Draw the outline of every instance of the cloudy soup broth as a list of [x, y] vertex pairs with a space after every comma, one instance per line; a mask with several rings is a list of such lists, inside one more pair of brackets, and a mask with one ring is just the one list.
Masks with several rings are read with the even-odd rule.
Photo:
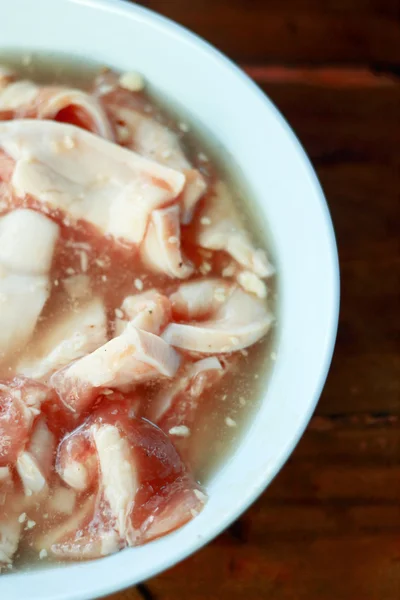
[[50, 561], [92, 560], [131, 546], [145, 544], [183, 525], [199, 514], [208, 500], [204, 487], [236, 447], [257, 406], [275, 357], [276, 276], [262, 216], [255, 214], [234, 161], [204, 128], [193, 122], [185, 108], [179, 108], [157, 94], [157, 82], [147, 82], [138, 72], [124, 73], [66, 58], [2, 53], [0, 61], [0, 574], [46, 565]]

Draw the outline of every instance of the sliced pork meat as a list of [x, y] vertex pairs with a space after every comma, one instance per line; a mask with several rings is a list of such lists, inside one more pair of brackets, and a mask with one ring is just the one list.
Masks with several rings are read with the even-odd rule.
[[32, 82], [27, 80], [13, 81], [8, 78], [8, 84], [0, 87], [0, 111], [10, 110], [14, 113], [12, 118], [17, 119], [25, 118], [46, 119], [69, 122], [84, 128], [100, 136], [110, 140], [114, 139], [113, 131], [108, 118], [101, 105], [95, 97], [80, 90], [54, 86], [39, 86]]
[[169, 298], [153, 289], [142, 293], [126, 297], [121, 306], [122, 318], [118, 317], [115, 322], [115, 334], [120, 335], [125, 329], [129, 321], [139, 329], [158, 335], [164, 330], [166, 326], [171, 320], [171, 303]]
[[44, 533], [34, 536], [33, 544], [38, 552], [45, 551], [47, 555], [66, 560], [95, 559], [117, 551], [122, 547], [119, 543], [118, 534], [111, 528], [106, 529], [104, 525], [96, 515], [97, 511], [96, 496], [89, 496], [83, 503], [78, 510], [55, 527]]
[[46, 329], [46, 333], [38, 332], [38, 341], [33, 340], [27, 355], [23, 356], [17, 367], [19, 373], [35, 379], [43, 379], [72, 362], [92, 352], [107, 342], [107, 323], [105, 307], [101, 299], [97, 298], [90, 301], [82, 306], [78, 312], [72, 310], [67, 317], [63, 312], [51, 322], [51, 327]]
[[131, 516], [139, 486], [139, 474], [128, 441], [115, 425], [102, 424], [93, 426], [92, 434], [98, 457], [100, 469], [101, 491], [104, 500], [107, 504], [115, 526], [120, 538], [127, 541], [132, 546], [136, 540], [137, 535], [133, 529]]
[[181, 320], [205, 319], [209, 317], [219, 310], [233, 291], [233, 287], [231, 283], [219, 278], [200, 278], [180, 285], [177, 291], [170, 296], [172, 308], [173, 317]]
[[197, 479], [216, 460], [221, 440], [237, 438], [241, 410], [263, 366], [260, 346], [251, 348], [267, 334], [274, 319], [268, 307], [274, 296], [273, 270], [264, 251], [255, 245], [230, 188], [196, 142], [189, 126], [163, 113], [146, 91], [145, 80], [137, 73], [118, 74], [102, 69], [92, 88], [89, 80], [83, 91], [66, 84], [36, 83], [0, 67], [0, 572], [20, 566], [13, 559], [37, 553], [37, 561], [98, 559], [127, 547], [142, 545], [182, 527], [201, 512], [208, 498]]
[[33, 276], [46, 275], [50, 270], [55, 246], [59, 233], [59, 227], [47, 217], [35, 211], [27, 209], [18, 209], [10, 212], [0, 218], [0, 262], [3, 267], [14, 273]]
[[17, 350], [23, 348], [32, 335], [39, 317], [50, 293], [50, 285], [48, 276], [59, 231], [59, 227], [45, 216], [31, 210], [20, 209], [11, 212], [0, 218], [0, 362], [10, 356]]
[[22, 482], [25, 493], [28, 496], [44, 491], [47, 485], [46, 479], [37, 462], [30, 452], [24, 450], [18, 457], [16, 463], [16, 468]]
[[34, 420], [40, 413], [41, 404], [48, 398], [49, 390], [40, 384], [30, 380], [21, 378], [16, 378], [10, 382], [6, 382], [0, 383], [0, 467], [14, 464], [20, 453], [25, 447], [28, 441]]
[[21, 198], [32, 197], [45, 206], [64, 211], [71, 221], [85, 220], [103, 233], [136, 245], [142, 241], [151, 212], [155, 209], [173, 202], [182, 190], [185, 182], [184, 176], [179, 172], [169, 169], [74, 126], [48, 121], [17, 120], [0, 123], [0, 147], [16, 162], [11, 182], [15, 194]]
[[178, 136], [174, 131], [144, 112], [147, 106], [142, 106], [139, 98], [132, 94], [130, 89], [122, 87], [120, 80], [112, 74], [107, 74], [100, 78], [95, 90], [100, 97], [103, 104], [114, 122], [119, 143], [152, 160], [183, 173], [186, 179], [186, 183], [181, 200], [181, 222], [186, 224], [191, 222], [197, 204], [208, 188], [205, 178], [199, 171], [193, 167], [185, 155]]
[[[264, 301], [244, 292], [241, 288], [234, 286], [226, 298], [213, 313], [211, 318], [203, 321], [187, 323], [171, 323], [165, 330], [162, 336], [165, 341], [175, 347], [189, 351], [209, 354], [218, 353], [229, 353], [246, 348], [260, 340], [270, 329], [273, 319]], [[213, 296], [210, 307], [216, 302]]]
[[63, 439], [58, 447], [56, 465], [57, 472], [61, 478], [69, 487], [78, 492], [83, 492], [87, 490], [97, 481], [98, 471], [98, 467], [93, 440], [91, 439], [85, 426], [82, 426], [68, 435]]
[[178, 206], [175, 205], [167, 208], [153, 211], [147, 232], [143, 243], [141, 247], [141, 256], [144, 263], [151, 271], [162, 273], [172, 278], [185, 279], [189, 277], [194, 271], [193, 265], [183, 257], [181, 247], [179, 214], [180, 210]]
[[208, 196], [199, 215], [196, 236], [196, 241], [201, 247], [212, 250], [224, 250], [242, 266], [262, 278], [270, 276], [275, 272], [264, 251], [254, 247], [244, 225], [227, 185], [221, 181], [216, 184], [212, 194]]
[[185, 436], [189, 433], [189, 428], [192, 424], [196, 414], [199, 400], [204, 391], [217, 383], [225, 374], [228, 369], [215, 357], [210, 357], [191, 363], [187, 363], [182, 369], [178, 378], [166, 388], [162, 389], [150, 403], [146, 415], [148, 419], [156, 424], [167, 433]]
[[51, 384], [56, 390], [64, 404], [73, 411], [81, 412], [87, 408], [99, 388], [116, 388], [161, 377], [173, 377], [178, 369], [180, 361], [179, 356], [174, 349], [158, 336], [138, 329], [130, 323], [122, 334], [111, 340], [95, 351], [77, 361], [67, 368], [56, 373], [51, 378]]

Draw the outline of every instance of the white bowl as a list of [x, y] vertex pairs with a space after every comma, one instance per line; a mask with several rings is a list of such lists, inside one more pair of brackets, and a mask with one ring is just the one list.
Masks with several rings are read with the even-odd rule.
[[279, 282], [279, 325], [276, 362], [261, 406], [235, 453], [208, 485], [209, 502], [201, 515], [179, 531], [143, 547], [124, 551], [101, 560], [16, 574], [0, 576], [0, 598], [7, 600], [86, 600], [110, 593], [151, 577], [186, 557], [216, 536], [244, 511], [266, 487], [285, 462], [307, 425], [323, 387], [332, 355], [337, 327], [339, 299], [339, 273], [334, 234], [326, 202], [314, 172], [304, 152], [290, 128], [273, 105], [247, 76], [211, 46], [176, 24], [142, 8], [113, 0], [13, 0], [0, 3], [0, 51], [9, 48], [75, 54], [124, 70], [138, 69], [163, 92], [187, 108], [194, 118], [205, 125], [234, 157], [271, 231]]

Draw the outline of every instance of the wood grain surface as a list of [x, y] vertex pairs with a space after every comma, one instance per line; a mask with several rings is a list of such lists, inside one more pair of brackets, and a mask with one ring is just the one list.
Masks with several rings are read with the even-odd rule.
[[181, 564], [135, 588], [111, 596], [109, 600], [224, 600], [398, 600], [400, 596], [400, 269], [400, 0], [149, 0], [141, 3], [179, 22], [197, 32], [241, 64], [273, 100], [295, 130], [313, 162], [327, 197], [336, 231], [340, 257], [342, 294], [339, 332], [333, 364], [318, 409], [304, 437], [281, 473], [249, 511], [219, 538]]

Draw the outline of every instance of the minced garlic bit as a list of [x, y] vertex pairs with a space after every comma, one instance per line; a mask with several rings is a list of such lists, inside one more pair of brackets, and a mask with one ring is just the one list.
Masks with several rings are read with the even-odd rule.
[[89, 262], [87, 253], [83, 250], [81, 250], [79, 251], [80, 261], [81, 271], [85, 273], [88, 269]]
[[25, 512], [20, 515], [19, 515], [18, 519], [19, 523], [24, 523], [27, 517], [26, 513]]
[[271, 352], [270, 357], [272, 361], [276, 361], [277, 357], [277, 354], [275, 352]]
[[47, 550], [45, 549], [41, 549], [39, 553], [39, 559], [41, 560], [47, 557], [48, 555]]
[[119, 79], [119, 85], [123, 88], [128, 90], [132, 92], [138, 92], [143, 90], [145, 85], [144, 79], [140, 73], [136, 72], [128, 72], [121, 75]]
[[169, 430], [169, 434], [172, 435], [179, 437], [189, 437], [190, 433], [190, 429], [186, 426], [185, 425], [182, 425], [173, 427]]
[[199, 152], [198, 155], [198, 160], [202, 162], [208, 162], [209, 159], [208, 158], [206, 154], [202, 152]]
[[171, 236], [168, 238], [168, 242], [171, 244], [177, 244], [179, 243], [179, 239], [175, 236]]
[[233, 263], [232, 263], [226, 267], [222, 270], [222, 276], [225, 277], [230, 277], [234, 276], [236, 269], [236, 265]]
[[182, 122], [181, 121], [178, 125], [179, 129], [183, 132], [185, 133], [189, 132], [190, 128], [189, 127], [186, 123]]
[[75, 274], [75, 270], [73, 268], [69, 267], [68, 267], [65, 272], [67, 272], [65, 273], [69, 275], [73, 275]]
[[224, 302], [226, 299], [226, 293], [224, 288], [217, 288], [214, 293], [214, 298], [219, 302]]
[[102, 279], [103, 282], [106, 282], [107, 280], [107, 275], [102, 275], [101, 279]]
[[212, 268], [211, 264], [205, 261], [200, 265], [199, 269], [201, 274], [205, 275], [209, 273], [212, 269]]
[[239, 398], [239, 402], [241, 406], [245, 406], [246, 404], [246, 400], [243, 396]]
[[200, 219], [200, 223], [205, 226], [209, 225], [211, 224], [211, 220], [207, 217], [203, 217]]
[[230, 416], [226, 417], [225, 422], [228, 427], [236, 427], [237, 425], [236, 421], [231, 418], [232, 417], [228, 417]]
[[76, 145], [76, 143], [72, 136], [66, 135], [63, 140], [63, 144], [66, 149], [73, 149]]
[[112, 389], [108, 388], [104, 388], [106, 389], [103, 389], [101, 393], [103, 394], [101, 395], [110, 395], [114, 393]]
[[36, 522], [33, 520], [28, 520], [27, 522], [26, 529], [31, 529], [35, 527], [36, 526]]
[[143, 289], [143, 283], [141, 279], [137, 278], [134, 280], [134, 284], [135, 288], [139, 291], [142, 291]]
[[114, 309], [116, 310], [114, 311], [117, 318], [122, 319], [124, 318], [124, 314], [122, 310], [120, 308], [116, 308], [118, 309]]
[[117, 125], [116, 129], [117, 133], [117, 138], [119, 143], [123, 143], [128, 141], [130, 136], [129, 129], [124, 125]]
[[267, 295], [267, 287], [264, 281], [263, 281], [253, 273], [249, 271], [243, 271], [238, 275], [237, 280], [244, 290], [255, 295], [260, 298], [265, 298]]

